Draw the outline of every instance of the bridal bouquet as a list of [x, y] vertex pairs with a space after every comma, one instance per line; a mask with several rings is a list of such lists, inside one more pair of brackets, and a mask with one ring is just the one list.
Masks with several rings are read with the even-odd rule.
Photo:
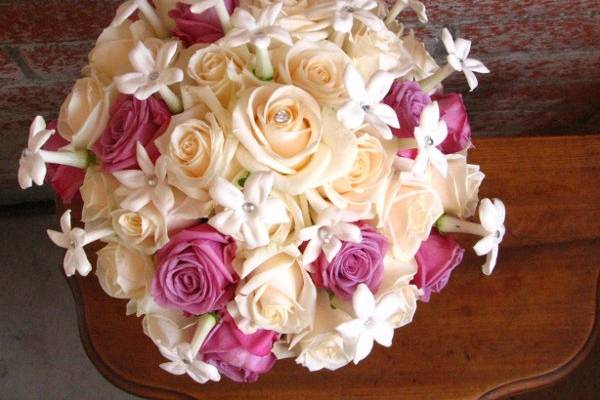
[[[112, 297], [129, 300], [127, 314], [143, 317], [143, 329], [166, 360], [160, 367], [175, 375], [189, 374], [196, 382], [218, 381], [222, 375], [241, 382], [251, 382], [272, 368], [277, 359], [291, 358], [311, 371], [334, 370], [367, 358], [375, 343], [391, 347], [395, 330], [412, 322], [418, 301], [426, 302], [445, 287], [454, 268], [461, 263], [464, 251], [449, 234], [457, 231], [480, 237], [473, 250], [486, 258], [482, 272], [492, 274], [504, 232], [505, 207], [500, 200], [478, 199], [478, 191], [484, 177], [478, 166], [467, 163], [471, 132], [461, 94], [443, 92], [442, 81], [455, 72], [463, 72], [472, 90], [478, 85], [475, 73], [489, 72], [481, 62], [469, 57], [471, 42], [443, 30], [441, 38], [448, 54], [442, 65], [437, 64], [420, 41], [397, 20], [399, 16], [427, 21], [425, 6], [416, 0], [399, 0], [391, 5], [375, 0], [239, 0], [128, 0], [121, 5], [111, 26], [103, 31], [89, 57], [89, 63], [62, 107], [57, 122], [47, 123], [39, 116], [32, 124], [27, 148], [23, 151], [18, 176], [22, 189], [51, 182], [66, 203], [82, 204], [81, 227], [73, 227], [70, 209], [60, 218], [61, 231], [48, 230], [51, 241], [65, 249], [65, 274], [87, 276], [93, 269], [84, 248], [98, 240], [96, 272], [101, 287]], [[479, 223], [467, 221], [477, 214]]]

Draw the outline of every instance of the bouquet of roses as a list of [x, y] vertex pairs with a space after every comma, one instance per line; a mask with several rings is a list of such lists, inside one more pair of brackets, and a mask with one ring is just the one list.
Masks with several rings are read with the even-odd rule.
[[[82, 201], [82, 227], [72, 227], [70, 210], [61, 217], [61, 232], [48, 230], [51, 241], [65, 249], [64, 268], [67, 275], [88, 275], [93, 269], [83, 248], [99, 240], [105, 246], [97, 252], [96, 274], [103, 289], [112, 297], [128, 300], [127, 315], [143, 316], [143, 329], [168, 361], [160, 366], [172, 374], [187, 374], [200, 383], [219, 380], [222, 374], [236, 381], [251, 382], [272, 368], [276, 360], [291, 357], [310, 370], [334, 370], [367, 357], [375, 343], [391, 347], [394, 330], [411, 322], [418, 303], [443, 289], [465, 252], [447, 233], [458, 232], [481, 236], [473, 250], [486, 258], [482, 271], [491, 275], [504, 234], [505, 207], [500, 200], [478, 200], [478, 189], [484, 177], [478, 166], [467, 163], [471, 132], [461, 94], [444, 93], [441, 82], [457, 70], [465, 75], [472, 90], [478, 85], [475, 73], [489, 72], [481, 62], [469, 57], [471, 42], [442, 31], [442, 40], [448, 53], [446, 64], [439, 66], [415, 37], [397, 18], [404, 11], [414, 11], [421, 22], [427, 22], [425, 7], [417, 0], [399, 0], [391, 7], [377, 0], [239, 0], [130, 0], [121, 5], [111, 26], [103, 31], [89, 57], [89, 63], [60, 110], [58, 121], [47, 125], [42, 117], [35, 118], [20, 164], [19, 183], [23, 189], [49, 181], [67, 203]], [[479, 223], [466, 221], [478, 212]]]

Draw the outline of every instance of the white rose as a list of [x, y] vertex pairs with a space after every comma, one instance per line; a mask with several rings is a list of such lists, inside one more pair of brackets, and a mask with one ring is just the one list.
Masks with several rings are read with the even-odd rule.
[[402, 306], [398, 310], [390, 319], [396, 329], [411, 323], [416, 312], [417, 302], [421, 294], [421, 290], [414, 285], [410, 284], [417, 272], [418, 266], [414, 258], [406, 262], [401, 261], [388, 254], [384, 260], [384, 277], [380, 288], [377, 294], [377, 298], [381, 298], [391, 293], [395, 293], [398, 299], [402, 302]]
[[297, 240], [299, 231], [306, 227], [307, 224], [310, 223], [310, 217], [308, 213], [308, 201], [302, 196], [292, 196], [287, 194], [274, 191], [270, 194], [275, 198], [280, 199], [285, 205], [288, 216], [289, 222], [284, 224], [277, 224], [270, 227], [270, 234], [271, 242], [281, 245], [294, 244], [298, 245], [302, 244]]
[[[226, 119], [227, 114], [221, 106], [213, 104], [218, 110], [214, 112], [203, 104], [198, 104], [183, 113], [173, 117], [167, 131], [155, 142], [161, 154], [168, 158], [168, 166], [169, 182], [190, 197], [199, 200], [207, 201], [207, 190], [216, 177], [226, 176], [232, 166], [231, 162], [234, 157], [238, 142], [235, 136], [226, 133], [228, 126]], [[212, 95], [213, 101], [218, 103], [218, 99]]]
[[63, 104], [60, 111], [58, 119], [58, 133], [71, 143], [71, 147], [79, 149], [88, 148], [92, 147], [100, 136], [106, 127], [110, 116], [110, 108], [117, 96], [117, 92], [112, 85], [106, 87], [100, 83], [97, 79], [90, 77], [79, 79], [75, 84], [71, 92]]
[[143, 297], [147, 286], [151, 281], [154, 271], [152, 259], [136, 250], [129, 248], [117, 243], [110, 243], [97, 253], [98, 256], [96, 274], [103, 289], [108, 295], [114, 298], [125, 299], [129, 299]]
[[379, 222], [378, 227], [388, 239], [393, 256], [402, 261], [407, 261], [413, 258], [423, 242], [429, 237], [432, 228], [435, 223], [443, 214], [443, 207], [438, 194], [428, 185], [412, 178], [410, 174], [400, 174], [392, 177], [385, 194], [379, 201], [377, 206]]
[[428, 52], [423, 42], [416, 39], [414, 32], [411, 29], [410, 33], [402, 38], [404, 47], [410, 55], [412, 62], [411, 71], [403, 77], [403, 79], [419, 81], [425, 79], [433, 74], [439, 67], [435, 61]]
[[359, 132], [357, 142], [357, 155], [352, 168], [348, 174], [324, 185], [315, 190], [307, 191], [307, 197], [313, 207], [318, 210], [323, 210], [332, 204], [338, 208], [347, 210], [366, 219], [375, 218], [373, 205], [378, 198], [384, 194], [386, 188], [385, 184], [390, 173], [395, 154], [397, 150], [396, 141], [382, 141], [376, 137], [364, 132]]
[[113, 194], [115, 190], [119, 185], [115, 178], [110, 174], [102, 172], [99, 167], [92, 167], [87, 169], [83, 185], [80, 190], [83, 202], [82, 221], [88, 223], [95, 221], [110, 219], [110, 215], [113, 209], [117, 207]]
[[478, 196], [479, 188], [485, 177], [478, 165], [467, 164], [467, 160], [465, 155], [457, 154], [447, 156], [448, 164], [448, 173], [446, 179], [434, 168], [430, 168], [428, 174], [431, 186], [436, 190], [441, 199], [445, 212], [456, 216], [462, 219], [467, 219], [471, 217], [475, 214], [479, 200]]
[[192, 343], [197, 326], [198, 317], [187, 317], [180, 311], [163, 309], [159, 308], [154, 310], [149, 314], [145, 316], [142, 323], [144, 333], [154, 342], [156, 346], [170, 348], [174, 348], [178, 345], [184, 343]]
[[314, 43], [306, 41], [300, 41], [290, 48], [281, 50], [278, 55], [280, 59], [274, 62], [279, 65], [277, 81], [286, 84], [296, 85], [310, 94], [321, 104], [336, 106], [345, 103], [348, 98], [344, 80], [344, 73], [347, 66], [352, 60], [337, 46], [331, 42], [325, 41]]
[[327, 108], [322, 113], [319, 104], [309, 93], [295, 86], [272, 84], [244, 91], [233, 113], [233, 133], [239, 138], [241, 145], [238, 149], [237, 158], [241, 165], [251, 172], [270, 170], [275, 174], [275, 188], [283, 192], [293, 195], [300, 194], [323, 183], [347, 174], [352, 167], [356, 154], [356, 137], [340, 124], [332, 109]]
[[303, 269], [299, 262], [301, 255], [296, 247], [292, 246], [284, 249], [271, 249], [265, 248], [257, 250], [252, 257], [244, 262], [244, 271], [240, 274], [243, 280], [238, 287], [234, 301], [228, 305], [228, 310], [242, 331], [249, 334], [254, 332], [258, 329], [272, 330], [283, 334], [298, 333], [310, 326], [314, 319], [316, 296], [316, 289], [307, 271]]
[[355, 62], [358, 69], [367, 80], [374, 75], [377, 71], [382, 70], [393, 73], [398, 76], [402, 76], [409, 72], [413, 64], [413, 60], [411, 56], [404, 47], [402, 40], [396, 35], [388, 30], [384, 30], [376, 32], [366, 28], [362, 28], [349, 40], [348, 54]]
[[136, 212], [120, 209], [116, 210], [111, 213], [112, 221], [112, 227], [118, 237], [126, 244], [146, 254], [151, 255], [166, 244], [168, 240], [167, 228], [165, 224], [164, 218], [154, 206], [149, 205]]
[[287, 340], [276, 343], [274, 351], [279, 359], [291, 357], [296, 357], [295, 361], [313, 372], [325, 369], [334, 371], [349, 364], [353, 358], [353, 351], [336, 330], [337, 326], [351, 319], [350, 315], [339, 309], [335, 309], [330, 305], [329, 294], [323, 290], [319, 290], [318, 294], [314, 325], [311, 330], [301, 334], [288, 336]]

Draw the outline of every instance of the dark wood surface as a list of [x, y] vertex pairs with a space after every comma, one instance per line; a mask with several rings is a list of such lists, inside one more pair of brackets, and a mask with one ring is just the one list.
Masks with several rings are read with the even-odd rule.
[[80, 318], [80, 333], [88, 355], [102, 374], [115, 385], [139, 396], [158, 399], [413, 399], [496, 399], [549, 385], [565, 377], [582, 362], [593, 346], [597, 331], [600, 266], [600, 135], [583, 136], [476, 140], [471, 160], [480, 163], [487, 177], [480, 195], [503, 198], [508, 206], [508, 233], [496, 273], [489, 279], [480, 273], [481, 259], [469, 256], [455, 273], [446, 290], [418, 308], [414, 324], [397, 331], [392, 349], [377, 347], [369, 358], [357, 366], [350, 366], [336, 372], [311, 373], [288, 360], [280, 362], [256, 384], [240, 385], [225, 380], [218, 384], [198, 385], [188, 378], [168, 375], [157, 367], [163, 360], [151, 341], [142, 334], [141, 319], [125, 316], [125, 302], [107, 298], [94, 277], [70, 279]]

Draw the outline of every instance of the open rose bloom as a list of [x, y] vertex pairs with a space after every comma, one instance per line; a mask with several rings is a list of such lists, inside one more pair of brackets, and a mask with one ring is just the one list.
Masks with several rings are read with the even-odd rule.
[[[470, 41], [443, 32], [442, 39], [448, 52], [446, 65], [437, 65], [412, 32], [406, 32], [397, 17], [406, 5], [404, 17], [427, 22], [426, 9], [418, 2], [399, 1], [389, 9], [380, 1], [141, 0], [124, 2], [90, 54], [84, 77], [76, 82], [53, 124], [36, 117], [20, 162], [19, 181], [23, 189], [49, 181], [68, 203], [82, 202], [82, 222], [77, 228], [68, 211], [61, 220], [60, 231], [49, 230], [50, 240], [66, 250], [65, 272], [86, 275], [94, 270], [102, 288], [109, 296], [128, 301], [126, 312], [143, 318], [143, 329], [166, 359], [162, 369], [204, 383], [226, 377], [239, 382], [254, 382], [281, 359], [290, 357], [310, 371], [338, 369], [366, 358], [375, 344], [391, 346], [395, 330], [411, 322], [419, 302], [453, 300], [440, 294], [461, 262], [465, 251], [449, 234], [457, 232], [477, 236], [474, 251], [486, 259], [482, 270], [489, 275], [497, 263], [500, 244], [505, 234], [506, 207], [499, 199], [479, 201], [478, 192], [484, 176], [479, 167], [468, 163], [472, 132], [462, 94], [444, 92], [443, 81], [454, 72], [464, 72], [472, 89], [478, 84], [474, 74], [489, 72], [481, 62], [469, 57]], [[101, 240], [96, 266], [88, 261], [85, 247]]]

